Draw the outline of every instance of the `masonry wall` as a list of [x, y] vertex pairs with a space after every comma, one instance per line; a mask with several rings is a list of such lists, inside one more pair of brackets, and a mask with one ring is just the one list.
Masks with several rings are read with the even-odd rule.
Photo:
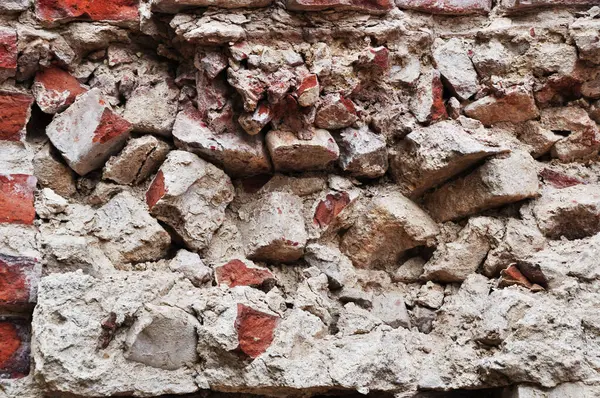
[[0, 0], [0, 398], [140, 396], [233, 397], [267, 396], [290, 397], [353, 396], [388, 397], [600, 397], [600, 129], [600, 2], [594, 0], [113, 0]]

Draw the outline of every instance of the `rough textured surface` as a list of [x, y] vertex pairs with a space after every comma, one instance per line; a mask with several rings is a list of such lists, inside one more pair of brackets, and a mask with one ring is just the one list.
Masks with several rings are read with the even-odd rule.
[[5, 0], [0, 2], [0, 398], [190, 397], [219, 398], [317, 398], [332, 396], [392, 398], [475, 397], [597, 398], [600, 394], [600, 301], [598, 255], [600, 251], [600, 5], [597, 0]]

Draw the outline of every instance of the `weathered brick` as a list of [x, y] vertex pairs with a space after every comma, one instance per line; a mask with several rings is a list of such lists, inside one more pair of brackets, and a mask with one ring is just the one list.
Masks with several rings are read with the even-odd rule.
[[407, 0], [396, 0], [396, 5], [400, 8], [424, 12], [433, 14], [454, 15], [486, 14], [491, 10], [492, 4], [492, 0]]
[[27, 94], [8, 91], [0, 91], [0, 140], [16, 141], [20, 141], [23, 137], [26, 125], [30, 115], [30, 108], [33, 101], [33, 97]]
[[38, 282], [41, 275], [41, 266], [35, 259], [24, 257], [17, 257], [0, 254], [0, 310], [22, 311], [28, 309], [36, 300]]
[[320, 87], [317, 75], [313, 74], [310, 74], [303, 78], [301, 83], [296, 92], [298, 103], [301, 106], [305, 107], [313, 105], [319, 100]]
[[532, 0], [528, 1], [516, 0], [502, 0], [501, 4], [502, 8], [509, 12], [516, 12], [546, 8], [563, 6], [564, 7], [590, 7], [598, 4], [597, 0]]
[[313, 221], [322, 228], [328, 226], [335, 218], [350, 202], [350, 195], [346, 192], [335, 193], [327, 194], [324, 200], [320, 201], [315, 210]]
[[266, 284], [274, 282], [274, 276], [268, 269], [255, 266], [252, 263], [250, 267], [244, 261], [237, 259], [232, 260], [215, 268], [216, 281], [218, 285], [224, 284], [230, 287], [243, 286], [261, 287]]
[[30, 366], [30, 328], [26, 319], [14, 317], [0, 317], [0, 379], [9, 378], [18, 378], [26, 376], [29, 372]]
[[36, 76], [32, 89], [38, 105], [43, 112], [53, 114], [62, 111], [74, 102], [77, 96], [87, 91], [85, 88], [80, 85], [77, 79], [67, 72], [57, 67], [51, 67], [39, 72]]
[[138, 8], [139, 0], [113, 0], [109, 1], [91, 0], [35, 0], [35, 11], [37, 18], [45, 22], [56, 22], [67, 21], [75, 19], [88, 19], [94, 21], [110, 21], [121, 22], [134, 21], [138, 20], [139, 16]]
[[266, 351], [273, 341], [274, 337], [274, 332], [278, 324], [279, 320], [278, 316], [268, 314], [254, 309], [243, 304], [237, 304], [237, 317], [235, 323], [235, 328], [238, 334], [239, 348], [242, 352], [252, 358], [256, 358], [261, 354]]
[[0, 83], [6, 79], [15, 75], [17, 64], [17, 57], [18, 53], [17, 46], [17, 40], [16, 29], [0, 27]]
[[61, 153], [71, 168], [80, 175], [84, 175], [91, 171], [101, 167], [108, 158], [117, 152], [123, 147], [132, 127], [130, 123], [112, 111], [106, 101], [102, 97], [99, 89], [92, 89], [84, 94], [80, 95], [72, 105], [64, 112], [56, 116], [47, 128], [46, 132], [50, 140]]
[[357, 0], [287, 0], [286, 5], [287, 9], [295, 11], [319, 11], [331, 9], [340, 11], [344, 10], [361, 12], [373, 14], [384, 14], [391, 10], [395, 6], [391, 0], [369, 0], [365, 1]]
[[153, 10], [168, 13], [176, 13], [185, 8], [198, 7], [213, 7], [230, 9], [241, 8], [253, 8], [269, 6], [274, 0], [195, 0], [154, 0], [152, 3]]
[[37, 183], [37, 179], [31, 175], [19, 174], [11, 174], [9, 175], [0, 175], [0, 223], [32, 224], [35, 218], [34, 201], [34, 191]]
[[317, 111], [315, 118], [315, 125], [320, 128], [327, 129], [337, 129], [344, 128], [349, 126], [358, 120], [356, 108], [352, 101], [338, 94], [331, 94], [324, 97], [322, 102]]
[[507, 122], [518, 123], [533, 119], [539, 116], [539, 112], [532, 94], [524, 88], [517, 87], [512, 89], [507, 90], [503, 97], [486, 96], [472, 103], [465, 107], [464, 112], [467, 116], [481, 121], [484, 125], [489, 126], [501, 122]]

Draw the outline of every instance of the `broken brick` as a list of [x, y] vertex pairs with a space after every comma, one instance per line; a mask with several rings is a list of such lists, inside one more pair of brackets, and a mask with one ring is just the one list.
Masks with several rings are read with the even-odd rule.
[[232, 288], [238, 286], [243, 286], [260, 287], [265, 285], [265, 284], [274, 282], [274, 277], [268, 269], [254, 266], [248, 266], [245, 262], [238, 259], [233, 259], [225, 264], [215, 268], [216, 281], [218, 285], [224, 284]]
[[451, 15], [460, 15], [487, 14], [491, 10], [492, 4], [492, 0], [409, 0], [396, 0], [396, 5], [401, 9], [405, 9], [419, 11], [432, 14]]
[[35, 10], [37, 18], [42, 21], [52, 23], [80, 19], [96, 21], [110, 21], [121, 22], [136, 21], [140, 18], [138, 8], [139, 0], [113, 0], [109, 1], [79, 0], [35, 0]]
[[298, 104], [301, 106], [306, 107], [314, 105], [319, 99], [320, 87], [318, 80], [317, 75], [311, 74], [303, 78], [301, 83], [296, 92]]
[[35, 216], [34, 201], [34, 191], [36, 186], [37, 180], [34, 176], [22, 174], [13, 174], [11, 175], [0, 175], [0, 223], [33, 224]]
[[32, 90], [38, 105], [43, 112], [53, 114], [62, 111], [74, 102], [77, 96], [87, 91], [86, 89], [81, 86], [76, 78], [67, 72], [57, 67], [50, 67], [40, 72], [36, 75]]
[[320, 128], [325, 129], [340, 129], [349, 126], [358, 120], [357, 112], [354, 103], [350, 100], [338, 94], [331, 94], [324, 97], [322, 102], [317, 111], [315, 118], [315, 125]]
[[17, 57], [18, 53], [17, 46], [17, 39], [16, 30], [9, 28], [0, 27], [0, 82], [1, 82], [15, 75], [17, 66]]
[[38, 282], [41, 275], [41, 266], [35, 259], [24, 257], [17, 257], [0, 254], [0, 310], [21, 311], [30, 308], [36, 300]]
[[15, 141], [20, 141], [23, 137], [26, 125], [30, 115], [30, 108], [33, 101], [33, 97], [27, 94], [7, 91], [0, 91], [0, 140]]
[[255, 358], [266, 351], [273, 341], [274, 337], [274, 332], [279, 320], [277, 316], [268, 314], [254, 309], [242, 304], [237, 304], [237, 317], [235, 321], [235, 328], [237, 332], [240, 350], [251, 358]]
[[20, 378], [25, 376], [29, 373], [30, 367], [30, 328], [26, 320], [22, 318], [12, 317], [0, 317], [0, 379], [11, 378]]
[[315, 211], [314, 218], [314, 222], [323, 228], [329, 225], [335, 218], [350, 202], [350, 198], [347, 192], [339, 192], [341, 193], [327, 194], [326, 199], [320, 201]]

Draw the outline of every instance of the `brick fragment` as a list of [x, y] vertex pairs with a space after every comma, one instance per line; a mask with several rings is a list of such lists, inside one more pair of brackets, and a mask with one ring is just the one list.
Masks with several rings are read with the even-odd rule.
[[338, 94], [331, 94], [324, 97], [322, 102], [317, 111], [315, 118], [315, 125], [320, 128], [327, 129], [341, 129], [349, 126], [358, 120], [356, 108], [352, 101]]
[[33, 101], [33, 97], [27, 94], [8, 91], [0, 91], [0, 140], [15, 141], [20, 141], [24, 135], [26, 125], [30, 115], [30, 108]]
[[139, 0], [113, 0], [109, 1], [91, 0], [35, 0], [35, 13], [37, 18], [42, 21], [51, 23], [62, 22], [79, 19], [98, 21], [130, 22], [139, 20], [139, 12], [138, 10]]
[[317, 75], [313, 74], [310, 74], [303, 78], [301, 83], [296, 92], [298, 104], [301, 106], [305, 107], [314, 105], [319, 99], [320, 87]]
[[255, 358], [266, 351], [273, 341], [274, 337], [274, 332], [278, 324], [279, 320], [277, 316], [261, 312], [243, 304], [237, 304], [237, 317], [235, 321], [235, 328], [237, 332], [240, 350], [251, 358]]
[[218, 285], [224, 284], [230, 287], [243, 286], [260, 287], [275, 281], [273, 274], [268, 269], [255, 266], [254, 264], [247, 265], [248, 261], [244, 261], [237, 259], [232, 260], [215, 268], [215, 272], [216, 280]]
[[277, 171], [296, 171], [321, 170], [325, 169], [339, 157], [339, 148], [332, 136], [327, 130], [319, 129], [314, 129], [314, 137], [308, 140], [299, 140], [293, 132], [285, 130], [272, 130], [267, 133], [266, 137], [266, 141], [274, 166]]
[[87, 91], [86, 89], [81, 86], [76, 78], [67, 72], [57, 67], [51, 67], [37, 73], [32, 89], [35, 98], [38, 105], [43, 112], [53, 114], [62, 111], [74, 102], [77, 96]]
[[119, 151], [124, 145], [132, 128], [130, 123], [112, 111], [106, 101], [101, 96], [100, 89], [93, 89], [77, 97], [72, 105], [64, 112], [56, 116], [47, 128], [46, 132], [51, 142], [60, 152], [72, 169], [80, 175], [84, 175], [91, 171], [101, 167], [109, 157]]
[[8, 78], [15, 76], [17, 65], [17, 56], [18, 54], [16, 29], [0, 27], [0, 82], [2, 82]]
[[465, 107], [464, 112], [467, 116], [481, 121], [486, 127], [500, 122], [507, 122], [518, 123], [533, 119], [539, 116], [539, 112], [534, 99], [530, 92], [523, 88], [518, 87], [513, 89], [507, 90], [506, 94], [502, 97], [487, 96], [476, 101]]
[[0, 175], [0, 223], [33, 224], [35, 216], [34, 201], [34, 191], [37, 183], [37, 179], [31, 175], [19, 174], [11, 174], [9, 175]]
[[30, 347], [31, 335], [30, 328], [26, 319], [15, 317], [0, 317], [0, 379], [11, 378], [20, 378], [25, 376], [29, 373], [30, 367]]
[[35, 259], [26, 257], [19, 257], [0, 254], [0, 310], [21, 311], [29, 309], [36, 301], [38, 282], [41, 276], [41, 266]]
[[315, 224], [316, 224], [323, 228], [329, 225], [335, 218], [350, 202], [350, 195], [346, 192], [335, 193], [327, 194], [325, 199], [320, 201], [316, 208], [313, 220]]

